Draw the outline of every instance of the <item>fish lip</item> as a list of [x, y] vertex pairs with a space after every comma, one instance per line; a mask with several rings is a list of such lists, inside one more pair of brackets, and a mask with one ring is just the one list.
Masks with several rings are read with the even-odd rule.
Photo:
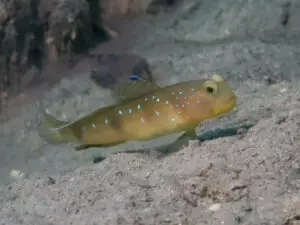
[[218, 109], [215, 111], [215, 115], [218, 115], [229, 112], [230, 111], [235, 107], [236, 103], [236, 99], [237, 99], [235, 95], [231, 95], [230, 97], [223, 99], [222, 103], [220, 103], [224, 106], [220, 108], [222, 109]]
[[236, 97], [235, 95], [231, 95], [226, 101], [225, 99], [225, 104], [228, 106], [226, 107], [228, 110], [229, 111], [235, 107], [237, 98]]
[[234, 105], [236, 104], [236, 96], [234, 95], [232, 95], [228, 98], [227, 103], [230, 103]]

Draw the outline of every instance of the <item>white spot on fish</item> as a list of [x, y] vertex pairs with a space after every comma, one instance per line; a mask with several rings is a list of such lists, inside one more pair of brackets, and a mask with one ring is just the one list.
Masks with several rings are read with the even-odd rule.
[[183, 107], [181, 108], [184, 108], [184, 104], [180, 105]]
[[108, 124], [108, 119], [105, 119], [105, 124]]
[[177, 95], [176, 99], [180, 99], [179, 98]]
[[91, 125], [93, 126], [91, 127], [96, 128], [96, 125], [94, 124]]
[[185, 95], [184, 100], [187, 100], [187, 97]]
[[145, 101], [148, 101], [148, 98], [145, 98]]
[[170, 119], [173, 121], [175, 121], [175, 118]]
[[183, 93], [180, 89], [179, 94], [181, 95]]
[[142, 118], [140, 119], [143, 124], [145, 121], [145, 120], [146, 119]]
[[128, 109], [128, 112], [131, 113], [132, 113], [132, 109]]
[[160, 100], [158, 97], [156, 101], [159, 102]]
[[155, 111], [156, 115], [159, 116], [161, 114], [157, 111]]
[[136, 107], [139, 109], [141, 109], [141, 105], [140, 104]]
[[179, 105], [177, 103], [176, 107], [179, 108]]
[[152, 99], [155, 99], [157, 97], [153, 96], [152, 95]]
[[169, 104], [169, 101], [167, 99], [165, 103], [168, 104]]
[[123, 112], [120, 110], [118, 111], [120, 115], [123, 115]]

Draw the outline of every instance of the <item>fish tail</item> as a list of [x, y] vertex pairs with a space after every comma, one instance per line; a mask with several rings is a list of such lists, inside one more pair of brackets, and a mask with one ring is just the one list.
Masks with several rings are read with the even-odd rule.
[[37, 100], [36, 101], [36, 105], [39, 111], [41, 117], [40, 120], [40, 125], [38, 130], [40, 137], [44, 139], [47, 142], [53, 144], [57, 144], [66, 142], [71, 141], [77, 141], [77, 139], [74, 135], [70, 127], [66, 125], [70, 123], [66, 121], [61, 121], [52, 116], [46, 112], [41, 103]]

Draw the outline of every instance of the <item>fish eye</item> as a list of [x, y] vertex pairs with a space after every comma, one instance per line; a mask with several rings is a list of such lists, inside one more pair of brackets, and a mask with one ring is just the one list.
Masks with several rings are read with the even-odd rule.
[[207, 87], [206, 90], [208, 93], [213, 93], [214, 91], [213, 87]]
[[217, 92], [218, 87], [216, 83], [211, 81], [206, 81], [204, 84], [204, 88], [207, 93], [212, 94], [216, 94]]

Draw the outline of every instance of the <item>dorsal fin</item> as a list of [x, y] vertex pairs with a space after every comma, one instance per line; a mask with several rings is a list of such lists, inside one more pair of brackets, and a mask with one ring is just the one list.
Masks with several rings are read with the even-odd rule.
[[155, 82], [147, 80], [133, 80], [129, 83], [123, 84], [115, 87], [112, 91], [112, 94], [115, 100], [119, 102], [136, 98], [146, 94], [153, 91], [160, 89], [160, 85], [159, 87]]

